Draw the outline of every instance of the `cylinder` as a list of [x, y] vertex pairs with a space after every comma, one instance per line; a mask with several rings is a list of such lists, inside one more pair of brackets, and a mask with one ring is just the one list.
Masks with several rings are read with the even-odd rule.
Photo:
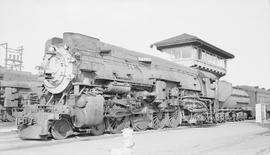
[[102, 95], [92, 96], [82, 95], [78, 100], [75, 106], [74, 111], [74, 117], [75, 119], [73, 121], [74, 126], [79, 127], [90, 127], [102, 123], [104, 115], [104, 103], [105, 101]]

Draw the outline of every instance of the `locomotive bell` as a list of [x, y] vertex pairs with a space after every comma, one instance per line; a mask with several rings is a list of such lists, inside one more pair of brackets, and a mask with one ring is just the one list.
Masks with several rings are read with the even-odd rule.
[[63, 47], [54, 47], [54, 54], [49, 53], [45, 53], [43, 65], [44, 74], [48, 77], [44, 79], [43, 83], [46, 88], [50, 93], [55, 94], [63, 92], [69, 85], [71, 81], [75, 76], [73, 73], [73, 67], [74, 59], [69, 52]]

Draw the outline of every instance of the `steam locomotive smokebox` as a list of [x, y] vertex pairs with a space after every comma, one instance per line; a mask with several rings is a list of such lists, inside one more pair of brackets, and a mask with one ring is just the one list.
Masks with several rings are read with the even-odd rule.
[[75, 33], [67, 32], [63, 34], [63, 41], [65, 45], [66, 43], [69, 47], [73, 48], [77, 48], [81, 50], [94, 51], [99, 51], [99, 47], [100, 41], [99, 39], [84, 35], [77, 33]]

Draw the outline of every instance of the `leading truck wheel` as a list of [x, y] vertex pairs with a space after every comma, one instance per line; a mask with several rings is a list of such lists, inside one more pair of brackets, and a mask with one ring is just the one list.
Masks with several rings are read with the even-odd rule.
[[91, 129], [91, 134], [95, 136], [97, 136], [102, 135], [105, 131], [106, 128], [105, 123], [106, 122], [102, 121], [103, 122], [98, 125], [93, 127], [92, 131]]
[[72, 134], [72, 129], [68, 121], [64, 119], [60, 119], [62, 120], [58, 120], [54, 122], [51, 129], [51, 133], [54, 139], [59, 140], [65, 139], [66, 138], [70, 135]]

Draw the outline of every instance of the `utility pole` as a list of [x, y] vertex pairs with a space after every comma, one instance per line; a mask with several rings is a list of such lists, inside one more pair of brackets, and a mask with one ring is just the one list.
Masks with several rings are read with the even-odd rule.
[[23, 46], [19, 46], [17, 50], [19, 54], [19, 68], [20, 72], [22, 69], [22, 65], [23, 61], [22, 60], [23, 50]]
[[7, 60], [6, 62], [8, 51], [8, 43], [1, 43], [0, 46], [2, 46], [5, 50], [5, 68], [7, 65]]
[[18, 47], [17, 49], [9, 48], [8, 47], [8, 43], [4, 43], [0, 44], [0, 46], [1, 46], [5, 48], [5, 68], [8, 69], [13, 70], [17, 70], [21, 71], [22, 69], [22, 65], [23, 61], [22, 60], [23, 50], [23, 46]]

